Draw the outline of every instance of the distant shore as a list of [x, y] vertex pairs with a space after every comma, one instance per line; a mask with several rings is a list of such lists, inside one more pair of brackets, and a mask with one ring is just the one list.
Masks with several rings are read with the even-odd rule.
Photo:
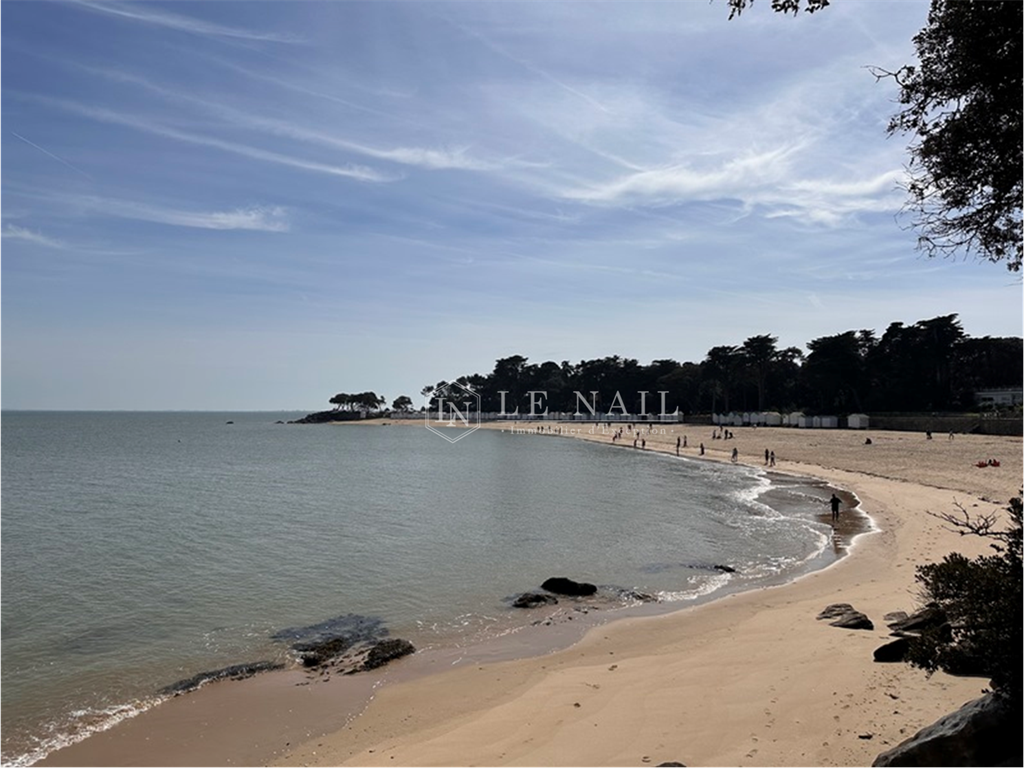
[[[384, 688], [366, 711], [341, 731], [298, 747], [280, 761], [280, 765], [637, 765], [676, 761], [690, 765], [869, 765], [876, 755], [981, 693], [987, 680], [926, 674], [903, 664], [873, 663], [871, 652], [889, 638], [882, 615], [916, 606], [914, 567], [956, 550], [971, 555], [987, 551], [987, 543], [953, 534], [928, 512], [950, 512], [957, 501], [973, 512], [998, 511], [1020, 487], [1022, 474], [1021, 438], [966, 435], [927, 437], [921, 433], [896, 432], [735, 428], [733, 440], [711, 440], [711, 428], [668, 424], [665, 435], [647, 435], [647, 449], [674, 453], [677, 437], [688, 437], [684, 456], [694, 457], [705, 442], [705, 458], [728, 461], [734, 446], [743, 462], [763, 466], [764, 450], [776, 451], [776, 470], [817, 477], [855, 493], [880, 530], [857, 540], [850, 557], [788, 585], [739, 594], [664, 616], [626, 620], [597, 628], [572, 648], [539, 658], [465, 668]], [[874, 619], [874, 631], [838, 629], [814, 618], [827, 604], [847, 601]], [[583, 434], [577, 438], [610, 442], [610, 434]], [[999, 459], [1000, 467], [976, 468], [976, 461]]]
[[[734, 447], [741, 462], [763, 466], [765, 448], [776, 453], [776, 471], [818, 478], [856, 494], [881, 531], [858, 538], [851, 557], [788, 585], [739, 594], [663, 616], [628, 619], [597, 627], [568, 649], [530, 658], [530, 644], [484, 649], [480, 661], [451, 669], [452, 660], [434, 659], [435, 674], [411, 673], [417, 657], [395, 663], [385, 687], [374, 689], [369, 678], [355, 686], [299, 686], [301, 673], [275, 673], [239, 683], [220, 684], [161, 706], [159, 719], [138, 718], [50, 756], [43, 764], [161, 764], [158, 744], [188, 738], [207, 764], [254, 763], [276, 754], [279, 765], [650, 764], [673, 760], [692, 765], [869, 764], [876, 754], [981, 692], [986, 680], [925, 675], [906, 666], [873, 664], [870, 652], [886, 640], [883, 613], [914, 608], [913, 567], [950, 551], [984, 551], [984, 545], [949, 533], [924, 511], [949, 511], [955, 499], [976, 512], [999, 508], [1021, 483], [1021, 439], [964, 435], [926, 440], [924, 434], [736, 428], [731, 440], [711, 440], [712, 427], [672, 424], [643, 433], [647, 450], [674, 453], [677, 439], [688, 439], [680, 455], [694, 459], [704, 441], [706, 460], [728, 461]], [[875, 620], [874, 632], [837, 629], [813, 618], [832, 602], [849, 602]], [[610, 444], [611, 431], [594, 430], [575, 437]], [[976, 469], [976, 460], [999, 458], [999, 468]], [[349, 719], [345, 727], [332, 733], [329, 723]], [[508, 429], [509, 424], [487, 424], [488, 429]], [[633, 451], [632, 440], [615, 443]], [[357, 716], [369, 696], [374, 702]]]

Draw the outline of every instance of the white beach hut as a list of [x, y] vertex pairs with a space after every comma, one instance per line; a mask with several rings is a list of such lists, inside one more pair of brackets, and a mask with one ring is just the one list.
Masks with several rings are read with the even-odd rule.
[[852, 429], [869, 429], [869, 417], [865, 414], [859, 413], [857, 414], [850, 414], [847, 419], [848, 427]]
[[796, 425], [800, 428], [813, 428], [813, 419], [801, 413], [797, 415], [797, 421]]
[[838, 427], [838, 418], [834, 416], [821, 416], [820, 419], [820, 427], [828, 429], [834, 429]]
[[783, 416], [777, 412], [767, 412], [763, 414], [764, 419], [763, 423], [767, 426], [779, 426], [783, 424]]

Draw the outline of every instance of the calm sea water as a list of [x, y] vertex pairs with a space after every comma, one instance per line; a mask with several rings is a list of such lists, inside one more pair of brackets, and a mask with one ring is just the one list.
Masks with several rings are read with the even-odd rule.
[[[600, 606], [621, 605], [620, 589], [633, 588], [672, 602], [782, 580], [832, 559], [827, 527], [821, 523], [823, 488], [753, 470], [560, 439], [480, 430], [453, 445], [426, 430], [373, 425], [303, 426], [274, 424], [297, 415], [268, 413], [81, 413], [5, 412], [2, 418], [2, 721], [4, 762], [27, 764], [63, 742], [150, 705], [159, 688], [204, 670], [260, 659], [288, 660], [288, 645], [271, 637], [283, 628], [310, 625], [347, 614], [379, 618], [393, 634], [423, 647], [501, 633], [532, 617], [509, 607], [508, 597], [536, 588], [547, 576], [564, 575], [601, 585]], [[736, 568], [734, 575], [716, 571], [716, 563]]]

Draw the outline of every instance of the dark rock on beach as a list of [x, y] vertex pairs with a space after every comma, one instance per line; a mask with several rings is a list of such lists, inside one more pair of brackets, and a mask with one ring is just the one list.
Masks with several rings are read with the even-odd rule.
[[512, 603], [512, 607], [517, 608], [532, 608], [542, 605], [553, 604], [557, 604], [558, 600], [555, 596], [532, 592], [520, 594]]
[[869, 630], [874, 630], [873, 622], [863, 613], [857, 611], [853, 611], [843, 615], [834, 621], [830, 622], [830, 626], [852, 629]]
[[965, 705], [955, 712], [942, 718], [895, 747], [879, 755], [872, 766], [1022, 766], [1022, 746], [1019, 736], [1020, 716], [1000, 699], [990, 693]]
[[829, 605], [817, 616], [817, 620], [832, 619], [830, 626], [852, 629], [874, 630], [874, 626], [870, 619], [864, 614], [856, 610], [849, 604], [842, 603]]
[[165, 695], [178, 695], [194, 691], [207, 682], [224, 679], [239, 680], [245, 679], [260, 673], [284, 668], [284, 664], [268, 661], [260, 661], [235, 665], [216, 670], [199, 673], [191, 677], [161, 688], [158, 692]]
[[854, 609], [852, 605], [844, 603], [840, 603], [838, 604], [831, 604], [821, 611], [816, 618], [820, 620], [837, 618], [848, 612], [853, 612]]
[[336, 637], [327, 640], [297, 643], [292, 646], [298, 653], [303, 666], [312, 667], [318, 666], [342, 654], [353, 646], [354, 642], [350, 639], [345, 637]]
[[544, 590], [557, 594], [572, 596], [589, 596], [597, 593], [597, 588], [595, 584], [577, 582], [565, 577], [553, 577], [548, 579], [541, 585]]
[[905, 638], [897, 638], [897, 639], [882, 646], [876, 649], [873, 654], [873, 658], [875, 662], [883, 663], [902, 662], [906, 657], [909, 647], [909, 640]]
[[736, 569], [729, 566], [716, 564], [712, 566], [713, 569], [725, 573], [736, 573]]
[[946, 615], [942, 609], [936, 604], [932, 603], [911, 615], [900, 618], [890, 621], [887, 625], [894, 635], [900, 637], [913, 637], [932, 630], [940, 629], [948, 623]]
[[415, 652], [415, 647], [407, 640], [394, 638], [382, 641], [372, 646], [361, 668], [366, 671], [381, 667], [394, 660]]

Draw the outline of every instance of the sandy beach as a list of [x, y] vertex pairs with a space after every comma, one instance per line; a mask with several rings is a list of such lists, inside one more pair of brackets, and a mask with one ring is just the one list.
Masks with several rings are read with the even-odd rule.
[[[997, 511], [1022, 485], [1021, 438], [942, 434], [928, 441], [923, 433], [735, 428], [733, 440], [711, 440], [712, 427], [674, 425], [644, 435], [647, 449], [674, 453], [677, 437], [687, 436], [686, 456], [695, 457], [703, 440], [710, 460], [728, 460], [735, 446], [741, 462], [763, 466], [765, 449], [776, 451], [776, 470], [816, 477], [854, 493], [879, 530], [859, 537], [848, 558], [787, 585], [740, 594], [663, 616], [620, 620], [592, 630], [573, 647], [537, 658], [465, 667], [382, 687], [364, 713], [340, 730], [294, 748], [278, 762], [283, 765], [654, 765], [672, 760], [689, 765], [869, 765], [876, 755], [983, 692], [986, 680], [926, 674], [907, 665], [874, 663], [871, 652], [888, 639], [883, 614], [918, 606], [914, 567], [956, 550], [971, 555], [988, 551], [985, 541], [957, 535], [929, 513], [952, 512], [957, 501], [973, 513]], [[873, 619], [874, 631], [839, 629], [815, 618], [826, 605], [847, 602]], [[583, 427], [575, 437], [610, 443], [610, 433]], [[978, 469], [975, 462], [996, 458], [1002, 466]]]

